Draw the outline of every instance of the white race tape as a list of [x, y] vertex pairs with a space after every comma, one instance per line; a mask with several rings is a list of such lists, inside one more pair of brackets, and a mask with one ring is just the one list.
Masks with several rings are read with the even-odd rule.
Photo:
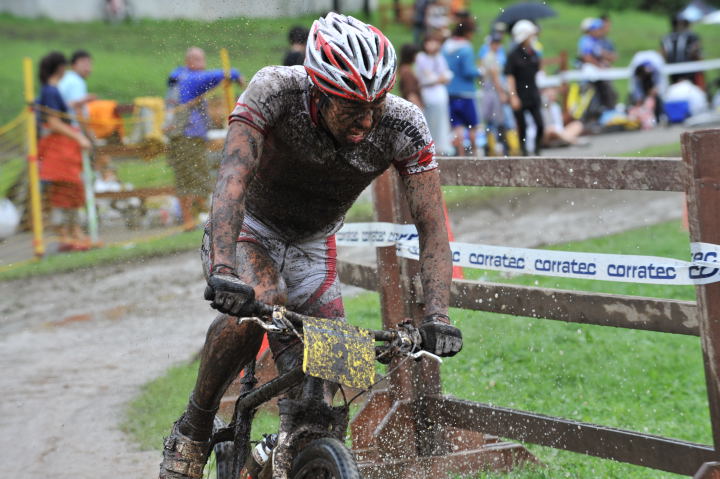
[[[633, 72], [628, 67], [606, 68], [599, 68], [590, 66], [579, 70], [568, 70], [552, 76], [538, 75], [537, 82], [539, 88], [558, 86], [566, 82], [595, 81], [604, 80], [608, 81], [631, 78]], [[720, 68], [720, 59], [710, 59], [697, 61], [662, 65], [661, 70], [661, 74], [668, 75], [712, 70]]]
[[[706, 243], [691, 243], [691, 262], [663, 257], [572, 252], [472, 244], [452, 242], [451, 246], [453, 262], [456, 266], [516, 273], [623, 282], [678, 285], [705, 284], [720, 281], [720, 246]], [[379, 222], [375, 223], [348, 223], [336, 234], [337, 246], [371, 246], [375, 247], [396, 245], [398, 256], [419, 260], [418, 236], [414, 225], [400, 225]]]

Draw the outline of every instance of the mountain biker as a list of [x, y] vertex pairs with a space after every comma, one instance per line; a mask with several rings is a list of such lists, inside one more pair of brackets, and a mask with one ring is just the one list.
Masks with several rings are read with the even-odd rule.
[[[392, 45], [379, 30], [352, 17], [331, 13], [313, 23], [308, 39], [304, 66], [269, 66], [258, 71], [233, 110], [201, 252], [207, 281], [206, 297], [220, 313], [209, 328], [202, 352], [198, 377], [185, 413], [178, 419], [165, 443], [160, 478], [200, 478], [207, 457], [213, 419], [226, 387], [257, 354], [264, 332], [258, 325], [237, 322], [237, 318], [252, 313], [248, 309], [254, 298], [269, 304], [283, 304], [299, 313], [330, 318], [344, 318], [344, 313], [336, 267], [335, 232], [340, 228], [345, 212], [374, 178], [393, 165], [402, 176], [408, 202], [419, 234], [421, 271], [426, 315], [420, 325], [424, 348], [443, 356], [455, 355], [462, 347], [462, 335], [447, 318], [452, 263], [443, 214], [441, 190], [433, 143], [419, 108], [389, 92], [395, 82], [396, 58]], [[299, 341], [270, 335], [269, 340], [277, 368], [281, 375], [300, 364], [303, 350]]]

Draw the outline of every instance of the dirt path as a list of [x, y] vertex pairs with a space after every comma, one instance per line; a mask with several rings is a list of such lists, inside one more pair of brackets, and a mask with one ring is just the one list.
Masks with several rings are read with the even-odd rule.
[[158, 453], [139, 452], [118, 429], [125, 404], [137, 394], [140, 386], [161, 374], [168, 366], [187, 359], [200, 348], [211, 314], [204, 302], [196, 299], [203, 283], [195, 255], [187, 253], [176, 257], [154, 260], [138, 265], [106, 267], [49, 278], [0, 284], [0, 366], [5, 373], [0, 381], [4, 397], [0, 405], [0, 460], [10, 477], [41, 478], [95, 478], [98, 470], [113, 471], [116, 477], [138, 478], [157, 476]]

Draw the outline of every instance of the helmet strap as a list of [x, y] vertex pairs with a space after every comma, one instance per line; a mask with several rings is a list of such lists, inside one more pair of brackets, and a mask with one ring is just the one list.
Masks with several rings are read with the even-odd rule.
[[[329, 107], [330, 103], [330, 98], [326, 93], [316, 86], [313, 86], [311, 93], [311, 101], [313, 104], [312, 108], [316, 108], [316, 114], [317, 124], [327, 131], [328, 133], [330, 132], [325, 122], [323, 112]], [[317, 98], [317, 103], [314, 102]]]

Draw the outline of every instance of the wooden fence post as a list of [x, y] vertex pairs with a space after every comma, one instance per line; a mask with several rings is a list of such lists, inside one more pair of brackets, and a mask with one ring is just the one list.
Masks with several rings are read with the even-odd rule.
[[[403, 477], [424, 478], [448, 477], [452, 474], [475, 471], [488, 468], [508, 468], [514, 459], [528, 457], [523, 448], [510, 445], [496, 449], [484, 447], [497, 440], [489, 440], [481, 433], [451, 431], [433, 417], [432, 410], [425, 398], [438, 398], [441, 393], [440, 371], [438, 364], [424, 358], [421, 362], [406, 361], [391, 374], [388, 389], [372, 393], [364, 407], [352, 421], [353, 446], [364, 477], [374, 479]], [[419, 264], [414, 261], [398, 258], [394, 246], [377, 248], [378, 269], [378, 288], [380, 292], [384, 327], [391, 327], [408, 317], [417, 322], [421, 319], [424, 309], [419, 277]], [[413, 223], [404, 195], [404, 188], [395, 170], [389, 170], [374, 182], [376, 221], [396, 223]], [[397, 366], [397, 358], [390, 367]]]
[[[683, 158], [689, 169], [687, 189], [687, 198], [690, 238], [692, 242], [720, 244], [720, 159], [717, 154], [720, 150], [720, 129], [689, 132], [683, 133], [681, 142]], [[716, 456], [720, 449], [720, 282], [697, 286], [697, 310], [705, 370], [714, 445]], [[714, 475], [705, 475], [705, 477], [717, 477]]]

